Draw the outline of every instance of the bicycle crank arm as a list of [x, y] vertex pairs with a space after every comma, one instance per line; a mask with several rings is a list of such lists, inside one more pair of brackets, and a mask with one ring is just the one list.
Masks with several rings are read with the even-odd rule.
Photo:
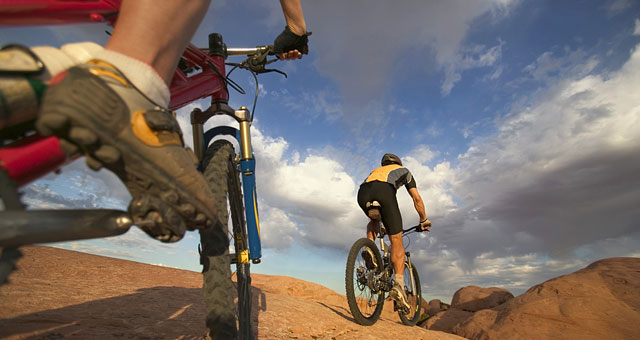
[[127, 232], [132, 225], [132, 221], [125, 211], [104, 209], [79, 210], [42, 210], [20, 211], [6, 211], [0, 212], [0, 247], [15, 247], [24, 245], [106, 237], [119, 235]]

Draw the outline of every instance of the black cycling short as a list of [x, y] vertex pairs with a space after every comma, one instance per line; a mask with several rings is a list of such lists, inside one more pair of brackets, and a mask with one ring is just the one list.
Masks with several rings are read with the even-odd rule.
[[402, 219], [396, 196], [396, 190], [393, 185], [386, 182], [372, 181], [361, 185], [358, 192], [358, 203], [362, 210], [367, 214], [366, 207], [366, 202], [378, 201], [382, 206], [381, 211], [382, 221], [387, 231], [388, 235], [394, 235], [402, 231]]

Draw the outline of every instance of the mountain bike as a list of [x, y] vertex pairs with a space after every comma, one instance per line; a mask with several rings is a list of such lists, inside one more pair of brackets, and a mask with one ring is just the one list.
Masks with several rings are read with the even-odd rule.
[[[207, 326], [218, 328], [222, 334], [234, 334], [239, 330], [239, 339], [253, 339], [253, 332], [251, 322], [250, 263], [259, 264], [262, 258], [255, 177], [255, 158], [251, 147], [250, 130], [256, 106], [258, 85], [257, 74], [272, 72], [285, 73], [265, 66], [276, 60], [266, 58], [273, 53], [273, 46], [268, 45], [251, 48], [227, 48], [220, 34], [209, 34], [208, 48], [187, 47], [180, 61], [170, 88], [171, 94], [170, 109], [175, 110], [201, 98], [211, 98], [211, 106], [205, 110], [195, 109], [190, 114], [194, 140], [194, 151], [199, 161], [199, 166], [212, 190], [219, 213], [218, 224], [202, 234], [201, 261], [212, 280], [204, 283], [213, 289], [216, 296], [212, 313], [220, 314], [221, 323]], [[44, 71], [45, 65], [25, 47], [12, 45], [3, 47], [0, 53], [23, 53], [32, 62], [26, 69], [0, 69], [0, 83], [12, 81], [0, 90], [27, 89], [32, 99], [25, 104], [23, 95], [21, 105], [11, 106], [12, 97], [5, 96], [0, 117], [0, 246], [2, 250], [0, 261], [0, 284], [5, 283], [21, 255], [18, 247], [26, 245], [116, 236], [127, 232], [133, 224], [127, 212], [113, 209], [25, 210], [17, 189], [81, 157], [64, 152], [57, 137], [45, 137], [38, 134], [34, 127], [38, 112], [39, 97], [47, 84], [39, 83], [32, 78]], [[70, 1], [66, 0], [30, 0], [22, 2], [0, 2], [0, 25], [7, 26], [84, 23], [89, 22], [115, 23], [121, 0]], [[236, 68], [248, 70], [255, 78], [256, 94], [251, 111], [243, 106], [235, 110], [228, 105], [230, 87], [244, 94], [244, 90], [227, 77]], [[218, 126], [205, 131], [204, 126], [208, 119], [217, 115], [226, 115], [236, 119], [238, 127]], [[231, 286], [231, 264], [236, 264], [238, 299], [237, 310], [227, 288]], [[227, 205], [231, 216], [231, 232], [235, 253], [229, 254], [226, 228], [229, 215]], [[225, 63], [228, 56], [247, 56], [244, 61], [237, 63]], [[221, 250], [223, 256], [208, 256], [205, 249], [212, 247]], [[205, 236], [207, 232], [217, 234], [212, 237]], [[226, 66], [234, 66], [227, 74]]]
[[[378, 236], [380, 248], [376, 246], [375, 242], [367, 238], [362, 238], [356, 241], [351, 248], [348, 256], [346, 268], [345, 285], [348, 304], [352, 315], [358, 324], [368, 326], [373, 325], [381, 315], [385, 300], [394, 285], [393, 272], [394, 272], [389, 245], [384, 241], [386, 230], [382, 222], [378, 220]], [[394, 300], [394, 309], [398, 314], [403, 324], [409, 326], [414, 326], [418, 321], [421, 315], [421, 304], [422, 298], [420, 281], [417, 269], [411, 260], [410, 252], [405, 252], [405, 266], [403, 286], [410, 306], [408, 310], [400, 307]], [[403, 230], [401, 234], [406, 235], [413, 232], [421, 232], [420, 225]], [[364, 257], [367, 252], [374, 258], [368, 260]]]

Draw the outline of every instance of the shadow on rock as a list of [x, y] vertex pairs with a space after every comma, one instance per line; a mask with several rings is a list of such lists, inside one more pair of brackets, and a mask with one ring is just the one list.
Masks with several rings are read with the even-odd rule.
[[61, 308], [48, 310], [0, 320], [0, 337], [4, 339], [53, 339], [71, 336], [83, 339], [118, 338], [153, 339], [200, 339], [206, 332], [204, 321], [204, 308], [201, 290], [196, 288], [165, 287], [143, 288], [132, 294], [97, 300]]

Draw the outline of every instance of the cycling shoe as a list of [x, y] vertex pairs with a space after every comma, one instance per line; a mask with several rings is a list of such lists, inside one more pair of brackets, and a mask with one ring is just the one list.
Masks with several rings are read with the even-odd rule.
[[398, 303], [400, 307], [401, 308], [407, 311], [410, 310], [410, 306], [405, 292], [403, 288], [397, 283], [395, 283], [391, 291], [390, 292], [390, 297]]
[[366, 248], [362, 251], [361, 255], [365, 262], [366, 268], [369, 270], [375, 269], [377, 266], [376, 260], [373, 252], [370, 248]]
[[213, 225], [216, 214], [211, 192], [202, 174], [197, 171], [195, 154], [184, 147], [182, 136], [175, 114], [157, 105], [142, 93], [114, 66], [103, 61], [92, 60], [61, 73], [54, 77], [44, 96], [40, 115], [36, 124], [37, 130], [44, 135], [57, 135], [61, 140], [61, 146], [66, 153], [73, 154], [80, 152], [85, 155], [88, 166], [94, 170], [104, 167], [115, 173], [123, 182], [133, 197], [128, 209], [134, 223], [154, 238], [164, 242], [175, 242], [182, 238], [186, 230], [203, 229]]

